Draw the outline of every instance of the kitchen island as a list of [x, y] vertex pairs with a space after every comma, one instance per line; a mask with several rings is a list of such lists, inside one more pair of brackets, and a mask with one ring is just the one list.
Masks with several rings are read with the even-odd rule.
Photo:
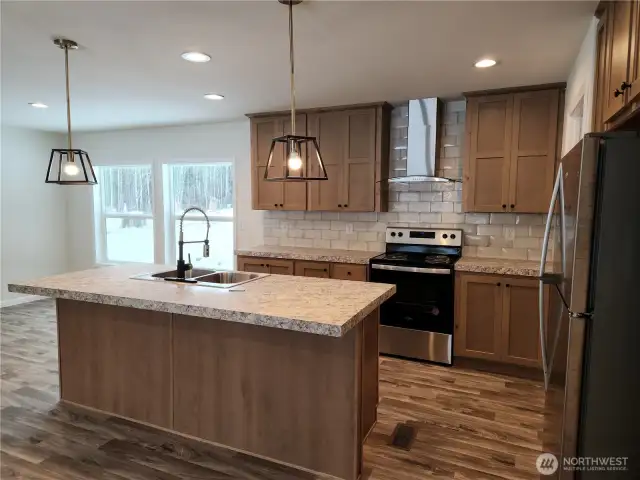
[[113, 415], [314, 472], [319, 472], [350, 480], [360, 477], [363, 441], [375, 423], [378, 394], [378, 306], [396, 292], [393, 285], [274, 275], [251, 281], [231, 290], [168, 282], [150, 282], [129, 278], [137, 273], [167, 271], [167, 266], [129, 265], [88, 270], [9, 285], [10, 291], [56, 298], [58, 327], [61, 401], [69, 406]]

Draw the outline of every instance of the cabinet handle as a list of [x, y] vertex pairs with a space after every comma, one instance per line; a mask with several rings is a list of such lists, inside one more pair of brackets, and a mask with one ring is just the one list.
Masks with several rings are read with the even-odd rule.
[[616, 98], [624, 93], [625, 90], [631, 87], [631, 85], [625, 81], [623, 81], [620, 87], [620, 89], [616, 89], [614, 92], [614, 97], [616, 97]]
[[259, 266], [264, 267], [265, 267], [265, 264], [262, 264]]
[[512, 208], [515, 208], [515, 204], [511, 204], [510, 207], [510, 208], [514, 209]]
[[495, 285], [500, 286], [501, 286], [501, 283], [499, 282]]
[[509, 287], [510, 287], [510, 284], [507, 284], [504, 286]]
[[503, 209], [506, 209], [506, 206], [508, 205], [504, 204], [502, 206]]
[[349, 272], [348, 270], [347, 275], [350, 276], [351, 274], [350, 270]]
[[280, 207], [283, 207], [283, 204], [280, 204]]
[[338, 207], [340, 208], [343, 206], [340, 204], [338, 204]]
[[277, 203], [273, 205], [275, 206], [273, 207], [276, 207], [277, 209], [278, 205]]
[[346, 208], [349, 206], [346, 204], [345, 204], [342, 206]]
[[325, 268], [325, 269], [322, 270], [325, 272], [329, 271]]

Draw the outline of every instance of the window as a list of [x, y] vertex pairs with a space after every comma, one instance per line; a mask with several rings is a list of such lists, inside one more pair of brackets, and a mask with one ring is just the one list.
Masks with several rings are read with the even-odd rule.
[[[205, 211], [210, 220], [210, 257], [203, 257], [203, 244], [185, 244], [184, 249], [185, 261], [190, 257], [193, 265], [221, 269], [232, 269], [234, 265], [234, 183], [233, 164], [229, 162], [214, 163], [179, 163], [126, 166], [101, 166], [96, 168], [99, 184], [94, 189], [94, 202], [96, 237], [96, 258], [98, 263], [133, 262], [175, 264], [178, 254], [179, 220], [186, 209], [193, 206], [198, 207]], [[206, 221], [200, 212], [192, 211], [187, 214], [183, 226], [184, 241], [204, 240], [207, 232]]]
[[[174, 245], [172, 263], [176, 261], [178, 256], [177, 243], [179, 236], [179, 219], [186, 209], [193, 206], [198, 207], [205, 211], [210, 220], [210, 258], [203, 257], [203, 244], [185, 244], [184, 249], [185, 260], [191, 255], [191, 262], [200, 266], [222, 269], [232, 269], [234, 265], [234, 252], [233, 167], [231, 163], [216, 163], [214, 164], [176, 164], [168, 165], [170, 181], [170, 190], [169, 197], [173, 227], [173, 237], [169, 239], [170, 244]], [[183, 226], [184, 241], [204, 240], [206, 236], [206, 221], [200, 212], [192, 211], [187, 214]]]
[[99, 262], [154, 262], [154, 232], [152, 170], [150, 165], [133, 166], [96, 167], [99, 185], [93, 192], [97, 197], [97, 216], [96, 220], [97, 240], [97, 258]]

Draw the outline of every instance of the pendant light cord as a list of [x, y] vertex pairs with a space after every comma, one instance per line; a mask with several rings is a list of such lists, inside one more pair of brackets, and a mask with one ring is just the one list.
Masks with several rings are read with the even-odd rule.
[[72, 144], [71, 121], [70, 94], [69, 66], [68, 55], [68, 51], [69, 49], [67, 45], [64, 46], [65, 58], [65, 65], [66, 87], [67, 111], [68, 140], [69, 157], [69, 161], [72, 162], [74, 161], [74, 157], [72, 151]]
[[293, 33], [293, 1], [289, 0], [289, 35], [290, 57], [290, 85], [291, 107], [291, 129], [292, 135], [296, 135], [296, 123], [295, 119], [296, 115], [295, 90], [294, 69], [294, 50]]

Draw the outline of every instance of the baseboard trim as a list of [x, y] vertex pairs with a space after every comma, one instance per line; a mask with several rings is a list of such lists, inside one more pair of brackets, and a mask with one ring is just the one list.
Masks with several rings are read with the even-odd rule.
[[6, 300], [0, 302], [0, 308], [4, 308], [18, 305], [38, 301], [43, 299], [47, 297], [29, 295], [26, 295]]

